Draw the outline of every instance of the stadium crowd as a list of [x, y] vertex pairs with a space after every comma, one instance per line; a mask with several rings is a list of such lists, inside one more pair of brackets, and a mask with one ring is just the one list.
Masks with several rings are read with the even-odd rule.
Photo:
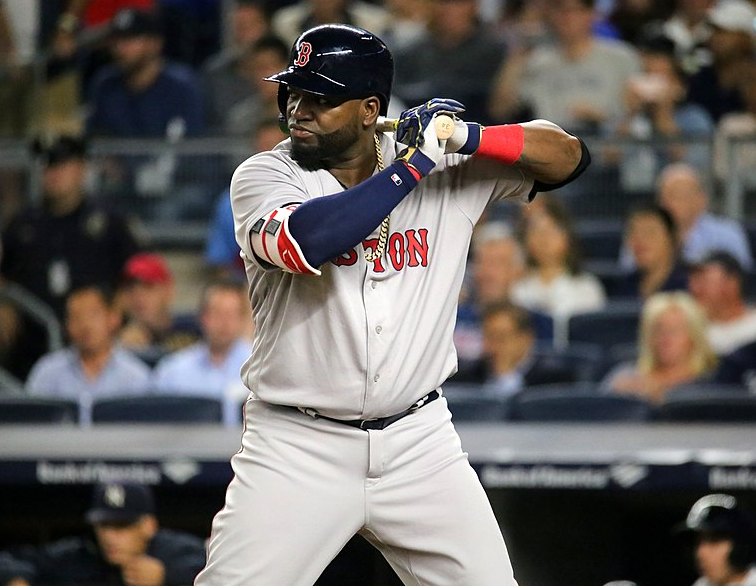
[[[290, 45], [300, 32], [320, 23], [346, 22], [371, 30], [389, 44], [396, 62], [390, 115], [439, 95], [465, 103], [463, 118], [490, 125], [545, 118], [587, 139], [594, 163], [578, 182], [524, 204], [504, 202], [491, 208], [474, 232], [455, 333], [460, 369], [449, 382], [449, 393], [474, 393], [504, 400], [563, 384], [564, 391], [637, 397], [659, 415], [669, 398], [694, 388], [698, 393], [756, 395], [756, 2], [745, 0], [165, 0], [0, 0], [0, 148], [17, 156], [0, 163], [0, 398], [31, 397], [73, 401], [81, 426], [97, 422], [98, 402], [112, 398], [148, 396], [206, 397], [218, 401], [217, 424], [240, 426], [246, 391], [238, 372], [254, 348], [254, 328], [229, 200], [228, 182], [239, 155], [211, 145], [242, 142], [245, 156], [270, 148], [285, 138], [278, 124], [277, 86], [262, 79], [287, 67]], [[205, 240], [188, 247], [204, 266], [197, 309], [180, 308], [170, 254], [154, 237], [167, 225], [200, 222]], [[22, 560], [18, 576], [34, 576], [33, 561], [49, 551]], [[205, 151], [182, 152], [181, 144], [210, 144]], [[142, 549], [162, 530], [150, 524]], [[739, 207], [726, 203], [733, 193], [740, 195]], [[133, 519], [154, 513], [152, 502]]]
[[[450, 384], [473, 384], [480, 392], [508, 396], [545, 383], [591, 382], [599, 392], [632, 393], [660, 405], [669, 391], [691, 383], [717, 383], [756, 392], [753, 226], [743, 217], [722, 216], [723, 194], [736, 179], [750, 208], [754, 144], [729, 152], [731, 136], [756, 136], [756, 106], [752, 72], [756, 71], [756, 7], [746, 0], [594, 1], [414, 0], [410, 2], [211, 0], [189, 2], [163, 0], [38, 2], [0, 1], [0, 40], [5, 75], [0, 84], [0, 136], [13, 145], [30, 145], [29, 177], [11, 167], [1, 170], [0, 363], [7, 386], [30, 396], [66, 396], [81, 403], [81, 422], [89, 422], [91, 402], [107, 396], [140, 393], [205, 394], [225, 399], [224, 422], [236, 424], [243, 387], [235, 374], [251, 347], [253, 327], [243, 292], [244, 277], [233, 232], [227, 184], [233, 165], [226, 156], [171, 155], [171, 145], [210, 138], [243, 139], [248, 154], [271, 148], [284, 137], [277, 123], [276, 87], [262, 78], [287, 66], [290, 45], [300, 31], [319, 23], [337, 21], [357, 24], [384, 36], [396, 56], [391, 113], [434, 96], [453, 96], [468, 106], [464, 116], [483, 123], [505, 123], [543, 117], [596, 141], [593, 166], [581, 181], [522, 206], [507, 201], [491, 209], [475, 231], [455, 336], [461, 368]], [[163, 253], [137, 226], [202, 220], [207, 236], [203, 257], [206, 285], [198, 311], [175, 315], [176, 285]], [[158, 140], [157, 156], [141, 153], [92, 155], [92, 145], [107, 140]], [[619, 303], [639, 324], [630, 334], [609, 324]], [[193, 389], [170, 380], [176, 368], [201, 372], [208, 363], [213, 375], [191, 377]], [[65, 348], [43, 343], [52, 328], [62, 331]], [[581, 317], [588, 335], [575, 334]]]

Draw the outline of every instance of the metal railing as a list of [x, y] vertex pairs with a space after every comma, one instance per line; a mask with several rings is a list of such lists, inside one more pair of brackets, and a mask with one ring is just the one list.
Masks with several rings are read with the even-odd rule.
[[[111, 208], [139, 219], [153, 245], [174, 245], [195, 248], [202, 246], [218, 197], [228, 187], [231, 175], [238, 164], [251, 154], [249, 141], [242, 139], [220, 138], [197, 138], [171, 142], [161, 139], [99, 139], [91, 142], [88, 189], [92, 196]], [[632, 168], [633, 159], [646, 160], [668, 149], [683, 147], [687, 152], [705, 153], [705, 159], [696, 165], [710, 189], [713, 210], [741, 220], [756, 220], [756, 160], [747, 166], [748, 156], [756, 158], [756, 137], [729, 139], [719, 154], [719, 170], [715, 173], [713, 140], [673, 141], [635, 140], [593, 137], [587, 140], [595, 162], [579, 181], [563, 190], [565, 199], [576, 219], [618, 219], [637, 200], [653, 196], [653, 182], [663, 160], [658, 159], [656, 169]], [[41, 168], [33, 159], [26, 142], [0, 141], [0, 193], [4, 192], [3, 180], [14, 173], [22, 179], [25, 201], [39, 201]], [[637, 181], [639, 169], [648, 175], [644, 183]], [[626, 177], [631, 177], [635, 184], [628, 187]]]

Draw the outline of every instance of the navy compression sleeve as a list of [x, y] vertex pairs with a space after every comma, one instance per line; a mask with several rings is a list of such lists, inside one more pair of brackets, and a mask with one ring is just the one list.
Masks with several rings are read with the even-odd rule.
[[351, 249], [372, 233], [381, 222], [417, 184], [418, 180], [404, 163], [396, 162], [360, 184], [342, 192], [309, 200], [299, 205], [289, 218], [289, 231], [300, 247], [310, 266], [317, 267]]

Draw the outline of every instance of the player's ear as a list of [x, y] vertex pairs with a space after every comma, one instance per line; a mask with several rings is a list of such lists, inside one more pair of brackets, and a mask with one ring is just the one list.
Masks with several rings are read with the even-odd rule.
[[362, 122], [365, 129], [375, 123], [380, 111], [380, 99], [376, 96], [371, 96], [362, 100], [361, 105]]

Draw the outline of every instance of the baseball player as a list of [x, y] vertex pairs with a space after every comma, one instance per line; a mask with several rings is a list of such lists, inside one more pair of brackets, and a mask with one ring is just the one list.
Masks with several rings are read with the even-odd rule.
[[434, 126], [439, 113], [460, 114], [464, 107], [453, 100], [436, 99], [402, 114], [395, 136], [376, 132], [376, 119], [387, 112], [393, 73], [393, 59], [385, 44], [368, 31], [336, 23], [307, 30], [295, 41], [288, 69], [266, 79], [279, 84], [279, 104], [291, 138], [243, 162], [232, 176], [231, 195], [237, 240], [243, 252], [256, 328], [255, 349], [241, 373], [251, 392], [245, 408], [245, 428], [240, 451], [231, 459], [234, 472], [223, 509], [214, 519], [207, 564], [195, 586], [311, 586], [334, 556], [357, 532], [379, 549], [405, 584], [431, 586], [516, 586], [504, 540], [484, 491], [462, 448], [440, 387], [457, 368], [452, 338], [456, 306], [473, 227], [489, 202], [505, 198], [525, 198], [573, 180], [590, 162], [584, 143], [548, 121], [486, 128], [454, 118], [454, 135], [440, 141]]

